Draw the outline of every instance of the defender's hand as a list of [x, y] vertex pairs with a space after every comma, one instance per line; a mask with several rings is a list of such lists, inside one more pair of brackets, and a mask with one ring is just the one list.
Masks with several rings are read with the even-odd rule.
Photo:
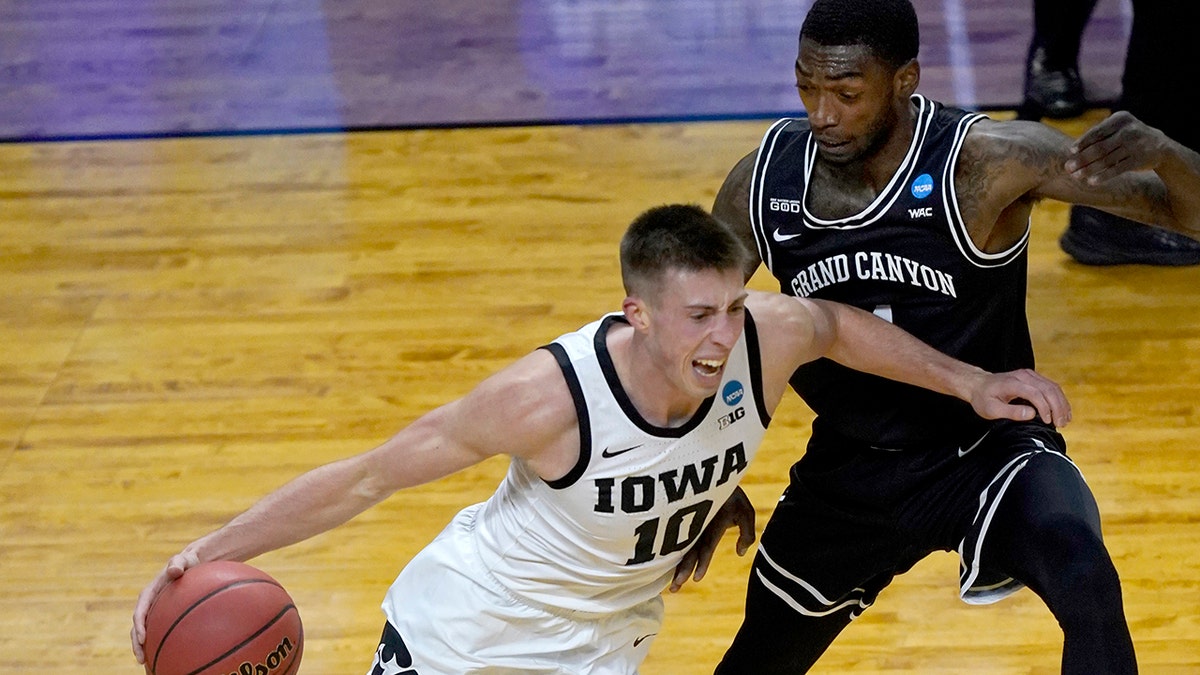
[[752, 504], [742, 489], [738, 486], [720, 509], [692, 547], [686, 553], [678, 565], [669, 590], [674, 593], [683, 587], [690, 575], [697, 583], [705, 576], [715, 552], [726, 530], [734, 526], [738, 526], [737, 555], [743, 556], [755, 540], [755, 512]]
[[1046, 423], [1058, 427], [1066, 426], [1071, 421], [1071, 408], [1064, 392], [1058, 384], [1028, 368], [1004, 373], [986, 374], [971, 395], [970, 402], [977, 414], [986, 419], [1009, 419], [1028, 422], [1036, 416]]

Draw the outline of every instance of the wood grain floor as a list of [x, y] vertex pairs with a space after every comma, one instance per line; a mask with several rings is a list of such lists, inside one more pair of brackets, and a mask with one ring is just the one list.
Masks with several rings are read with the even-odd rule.
[[[136, 673], [126, 637], [134, 596], [169, 555], [303, 469], [366, 448], [536, 346], [619, 305], [616, 241], [631, 217], [657, 203], [691, 200], [708, 206], [728, 166], [757, 143], [763, 122], [456, 130], [0, 146], [0, 648], [0, 673]], [[1101, 505], [1144, 673], [1200, 672], [1200, 483], [1195, 460], [1200, 432], [1200, 270], [1084, 267], [1070, 263], [1054, 242], [1066, 222], [1062, 205], [1045, 204], [1035, 214], [1029, 307], [1041, 371], [1064, 383], [1077, 415], [1066, 436]], [[306, 624], [304, 675], [364, 672], [382, 623], [377, 605], [395, 573], [460, 507], [490, 495], [505, 466], [497, 460], [394, 498], [340, 529], [254, 561], [292, 591]], [[897, 581], [838, 641], [820, 664], [820, 673], [1056, 673], [1061, 632], [1029, 592], [997, 606], [970, 609], [955, 598], [957, 559], [937, 554]], [[732, 556], [732, 541], [707, 581], [668, 598], [668, 622], [642, 672], [646, 675], [708, 673], [738, 624], [748, 561]], [[807, 435], [808, 411], [789, 395], [745, 484], [764, 522]]]

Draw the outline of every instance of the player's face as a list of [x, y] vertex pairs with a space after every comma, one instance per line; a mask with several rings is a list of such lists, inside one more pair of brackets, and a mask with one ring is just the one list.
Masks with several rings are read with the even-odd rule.
[[711, 396], [718, 390], [729, 354], [740, 337], [744, 326], [744, 309], [747, 296], [742, 271], [734, 269], [697, 271], [672, 270], [666, 273], [652, 308], [652, 333], [659, 357], [677, 388], [689, 396], [701, 399]]
[[798, 92], [807, 112], [820, 157], [833, 164], [846, 164], [869, 157], [883, 145], [897, 121], [894, 104], [896, 97], [896, 70], [862, 45], [842, 46], [825, 46], [804, 37], [801, 42], [795, 68]]

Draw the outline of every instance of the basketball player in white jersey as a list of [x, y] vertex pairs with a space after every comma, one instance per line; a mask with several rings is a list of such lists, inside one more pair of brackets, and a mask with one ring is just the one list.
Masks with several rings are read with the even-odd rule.
[[[994, 375], [942, 355], [867, 312], [836, 304], [745, 291], [742, 274], [748, 253], [735, 236], [697, 206], [663, 206], [639, 215], [621, 241], [621, 267], [628, 298], [617, 312], [535, 351], [487, 380], [463, 398], [436, 409], [371, 451], [312, 470], [269, 495], [225, 526], [191, 543], [175, 556], [137, 598], [132, 635], [134, 653], [141, 662], [146, 611], [166, 584], [203, 560], [245, 560], [331, 529], [401, 489], [440, 478], [500, 453], [513, 458], [508, 474], [490, 500], [467, 508], [402, 571], [384, 600], [385, 630], [369, 674], [464, 675], [468, 673], [635, 674], [663, 620], [662, 590], [703, 574], [708, 560], [679, 563], [710, 523], [718, 535], [732, 519], [719, 512], [748, 466], [796, 366], [821, 357], [961, 398], [985, 418], [1039, 419], [1062, 426], [1070, 419], [1070, 409], [1060, 387], [1029, 370]], [[743, 531], [742, 549], [754, 535]]]

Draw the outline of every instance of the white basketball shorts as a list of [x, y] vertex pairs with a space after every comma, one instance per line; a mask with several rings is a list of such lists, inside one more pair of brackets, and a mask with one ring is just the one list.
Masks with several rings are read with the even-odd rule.
[[663, 602], [660, 596], [633, 608], [616, 614], [596, 614], [532, 606], [512, 596], [481, 565], [470, 539], [470, 526], [479, 505], [461, 511], [442, 533], [404, 568], [387, 593], [382, 606], [388, 620], [369, 675], [634, 675], [646, 656], [663, 618]]

